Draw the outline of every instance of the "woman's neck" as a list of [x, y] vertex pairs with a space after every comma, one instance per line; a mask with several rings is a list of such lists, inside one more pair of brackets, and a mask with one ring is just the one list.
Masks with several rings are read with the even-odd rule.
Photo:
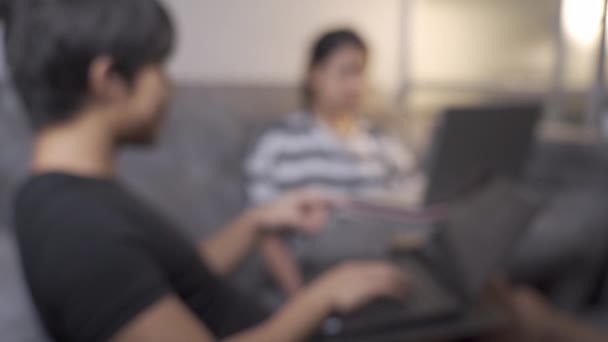
[[108, 132], [104, 131], [103, 126], [83, 118], [82, 120], [53, 126], [44, 129], [38, 133], [35, 140], [31, 166], [33, 172], [37, 173], [52, 172], [65, 172], [82, 176], [107, 178], [115, 174], [115, 164], [114, 159], [115, 145]]
[[346, 110], [332, 110], [324, 109], [320, 107], [316, 107], [314, 110], [315, 115], [321, 120], [335, 133], [342, 138], [347, 138], [356, 133], [359, 127], [357, 114], [352, 111]]

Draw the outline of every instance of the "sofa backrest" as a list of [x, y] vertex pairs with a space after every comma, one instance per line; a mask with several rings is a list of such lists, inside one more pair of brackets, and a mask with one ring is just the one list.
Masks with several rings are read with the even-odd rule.
[[40, 342], [49, 341], [44, 332], [29, 296], [21, 270], [17, 249], [11, 233], [7, 228], [0, 226], [0, 304], [0, 338], [2, 341], [21, 342]]

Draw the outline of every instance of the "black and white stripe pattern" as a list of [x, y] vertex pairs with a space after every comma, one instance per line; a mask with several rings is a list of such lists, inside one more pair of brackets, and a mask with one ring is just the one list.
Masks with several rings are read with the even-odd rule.
[[405, 180], [414, 167], [413, 158], [407, 154], [399, 143], [385, 135], [374, 132], [364, 124], [360, 133], [347, 140], [340, 140], [331, 130], [308, 113], [293, 113], [285, 120], [262, 136], [255, 149], [246, 162], [246, 170], [250, 181], [248, 189], [249, 197], [253, 204], [265, 202], [286, 191], [307, 186], [317, 186], [344, 193], [361, 195], [377, 192], [385, 192]]

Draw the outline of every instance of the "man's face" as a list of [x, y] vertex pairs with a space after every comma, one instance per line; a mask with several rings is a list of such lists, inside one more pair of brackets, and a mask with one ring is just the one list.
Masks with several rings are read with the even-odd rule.
[[122, 100], [120, 104], [118, 123], [118, 138], [121, 143], [148, 144], [155, 142], [159, 134], [160, 129], [165, 118], [172, 91], [172, 85], [163, 67], [159, 65], [150, 65], [142, 69], [136, 76]]

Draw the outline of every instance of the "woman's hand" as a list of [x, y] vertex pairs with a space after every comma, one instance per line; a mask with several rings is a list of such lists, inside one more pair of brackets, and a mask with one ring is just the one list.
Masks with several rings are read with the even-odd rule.
[[312, 234], [316, 233], [321, 230], [327, 219], [329, 210], [334, 207], [346, 205], [347, 201], [345, 198], [329, 192], [314, 188], [309, 188], [290, 192], [273, 201], [270, 203], [253, 210], [252, 214], [257, 226], [264, 232], [279, 232], [287, 230], [298, 230], [305, 233]]
[[348, 313], [360, 307], [377, 298], [392, 298], [400, 300], [405, 298], [411, 283], [407, 276], [401, 269], [384, 262], [349, 262], [323, 274], [311, 287], [324, 299], [329, 302], [333, 310], [339, 313]]

